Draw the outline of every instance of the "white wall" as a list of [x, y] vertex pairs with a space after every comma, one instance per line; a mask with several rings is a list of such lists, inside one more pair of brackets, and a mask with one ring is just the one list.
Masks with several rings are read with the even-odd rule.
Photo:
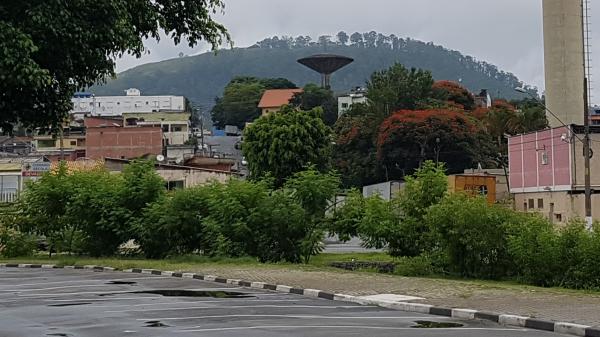
[[73, 109], [70, 113], [89, 113], [93, 116], [119, 116], [126, 112], [150, 112], [162, 110], [177, 111], [185, 111], [185, 98], [182, 96], [137, 96], [131, 95], [129, 96], [106, 96], [84, 97], [72, 97]]

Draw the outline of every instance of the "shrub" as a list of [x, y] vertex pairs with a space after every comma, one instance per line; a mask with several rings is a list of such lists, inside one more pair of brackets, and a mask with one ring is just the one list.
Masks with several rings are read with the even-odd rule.
[[512, 262], [507, 251], [506, 232], [506, 227], [515, 215], [513, 211], [494, 205], [490, 206], [484, 198], [474, 198], [461, 194], [454, 194], [444, 199], [441, 203], [430, 208], [426, 218], [427, 223], [433, 234], [434, 240], [447, 255], [452, 271], [468, 277], [497, 278], [507, 275], [508, 271], [512, 269]]
[[548, 221], [537, 216], [531, 217], [522, 216], [515, 222], [511, 224], [507, 241], [509, 254], [516, 267], [517, 276], [524, 282], [540, 286], [552, 286], [556, 285], [564, 274], [564, 265], [565, 261], [562, 260], [561, 244], [559, 235]]
[[422, 256], [410, 257], [401, 257], [396, 261], [395, 266], [394, 274], [409, 277], [430, 276], [438, 273], [439, 271], [435, 266], [430, 256], [426, 255], [420, 255]]
[[170, 196], [165, 196], [145, 209], [144, 214], [134, 226], [138, 239], [136, 240], [140, 245], [146, 257], [151, 258], [163, 258], [169, 255], [183, 255], [199, 250], [205, 254], [210, 255], [214, 253], [217, 238], [211, 234], [205, 225], [205, 219], [209, 213], [209, 203], [213, 186], [207, 186], [174, 191]]
[[11, 258], [15, 257], [28, 256], [32, 254], [36, 248], [37, 244], [37, 238], [30, 234], [21, 232], [14, 228], [0, 224], [0, 256]]

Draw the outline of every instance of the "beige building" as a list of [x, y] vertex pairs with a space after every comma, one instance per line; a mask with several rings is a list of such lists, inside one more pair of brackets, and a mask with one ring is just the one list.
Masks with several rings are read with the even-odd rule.
[[291, 99], [293, 98], [295, 94], [302, 93], [303, 89], [271, 89], [264, 92], [262, 97], [257, 108], [261, 109], [262, 116], [268, 115], [268, 114], [279, 111], [282, 106], [289, 104]]
[[[177, 165], [155, 163], [156, 171], [165, 181], [166, 186], [170, 190], [181, 188], [189, 188], [214, 182], [219, 182], [223, 183], [234, 177], [238, 177], [236, 173], [207, 169]], [[113, 158], [105, 158], [105, 167], [112, 172], [122, 172], [124, 166], [128, 164], [130, 160]]]
[[150, 113], [123, 113], [123, 122], [125, 127], [130, 126], [142, 125], [161, 126], [163, 134], [164, 145], [183, 145], [190, 139], [191, 135], [190, 120], [191, 114], [187, 112], [152, 112]]
[[[544, 57], [545, 61], [545, 70], [546, 106], [566, 124], [583, 124], [584, 98], [584, 55], [582, 5], [582, 0], [543, 0]], [[551, 114], [547, 114], [548, 119], [551, 127], [558, 127], [564, 125]]]

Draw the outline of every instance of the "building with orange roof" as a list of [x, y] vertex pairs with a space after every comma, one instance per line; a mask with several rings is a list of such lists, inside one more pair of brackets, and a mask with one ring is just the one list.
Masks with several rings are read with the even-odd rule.
[[304, 91], [301, 89], [271, 89], [265, 91], [260, 101], [258, 106], [262, 112], [262, 117], [270, 113], [275, 112], [280, 110], [282, 106], [289, 104], [294, 95], [298, 93], [302, 93]]

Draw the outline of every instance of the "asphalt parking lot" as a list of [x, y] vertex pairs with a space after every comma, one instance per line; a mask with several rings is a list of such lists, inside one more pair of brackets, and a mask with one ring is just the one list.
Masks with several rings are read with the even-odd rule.
[[[458, 336], [462, 337], [481, 336], [513, 337], [522, 336], [560, 336], [548, 332], [502, 327], [491, 322], [477, 321], [462, 321], [443, 317], [389, 310], [381, 308], [273, 292], [231, 286], [192, 279], [114, 272], [94, 272], [89, 270], [0, 268], [0, 337], [49, 336], [68, 337], [91, 336], [249, 336], [253, 337], [310, 336]], [[441, 323], [441, 328], [415, 328], [417, 320]], [[446, 327], [444, 323], [457, 323], [456, 327]]]

